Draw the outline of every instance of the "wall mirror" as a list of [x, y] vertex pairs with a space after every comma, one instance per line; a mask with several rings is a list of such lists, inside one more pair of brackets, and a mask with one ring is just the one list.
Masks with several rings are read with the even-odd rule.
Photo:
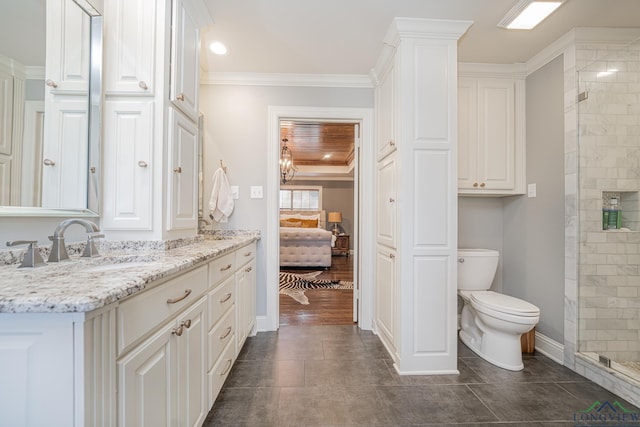
[[0, 216], [98, 216], [100, 209], [100, 171], [102, 40], [102, 18], [96, 9], [86, 0], [0, 0], [0, 115]]

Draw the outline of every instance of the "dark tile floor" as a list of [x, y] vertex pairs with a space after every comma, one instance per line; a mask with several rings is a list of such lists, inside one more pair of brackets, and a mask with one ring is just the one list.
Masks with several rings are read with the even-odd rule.
[[[525, 356], [523, 372], [512, 372], [498, 368], [484, 361], [460, 343], [458, 363], [460, 375], [426, 376], [401, 376], [397, 374], [387, 353], [376, 336], [355, 326], [282, 326], [278, 332], [261, 333], [248, 339], [204, 424], [208, 427], [241, 426], [345, 426], [504, 425], [530, 427], [537, 426], [565, 426], [586, 425], [582, 420], [596, 410], [580, 414], [597, 402], [620, 402], [631, 416], [640, 413], [639, 409], [591, 382], [541, 355]], [[640, 426], [639, 422], [615, 423], [601, 420], [593, 425], [619, 426], [624, 425]]]

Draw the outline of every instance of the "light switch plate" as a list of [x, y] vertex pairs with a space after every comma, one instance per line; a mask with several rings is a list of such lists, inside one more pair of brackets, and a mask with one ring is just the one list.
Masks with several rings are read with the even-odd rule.
[[236, 200], [239, 199], [239, 186], [230, 186], [230, 191], [232, 199]]
[[536, 184], [534, 183], [530, 183], [532, 184], [528, 184], [527, 191], [527, 196], [530, 198], [535, 198], [537, 194], [536, 195], [537, 191]]
[[263, 187], [261, 186], [251, 186], [250, 189], [250, 197], [253, 198], [263, 198]]

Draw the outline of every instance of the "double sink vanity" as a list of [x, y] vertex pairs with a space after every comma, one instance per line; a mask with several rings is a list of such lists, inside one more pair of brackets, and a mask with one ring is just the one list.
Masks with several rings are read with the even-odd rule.
[[259, 232], [232, 232], [225, 234], [211, 234], [173, 241], [99, 242], [99, 257], [79, 257], [83, 244], [69, 246], [70, 259], [36, 268], [18, 268], [22, 253], [0, 250], [0, 379], [0, 425], [43, 426], [79, 426], [92, 425], [119, 426], [201, 425], [214, 402], [247, 336], [255, 333], [255, 255]]

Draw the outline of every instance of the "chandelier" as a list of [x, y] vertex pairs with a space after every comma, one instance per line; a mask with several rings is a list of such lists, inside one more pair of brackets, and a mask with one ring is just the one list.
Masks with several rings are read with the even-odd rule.
[[280, 176], [282, 184], [286, 184], [287, 182], [292, 180], [297, 170], [293, 163], [293, 156], [292, 152], [287, 145], [288, 139], [283, 137], [282, 142], [283, 142], [280, 153], [280, 157], [279, 161], [280, 165]]

